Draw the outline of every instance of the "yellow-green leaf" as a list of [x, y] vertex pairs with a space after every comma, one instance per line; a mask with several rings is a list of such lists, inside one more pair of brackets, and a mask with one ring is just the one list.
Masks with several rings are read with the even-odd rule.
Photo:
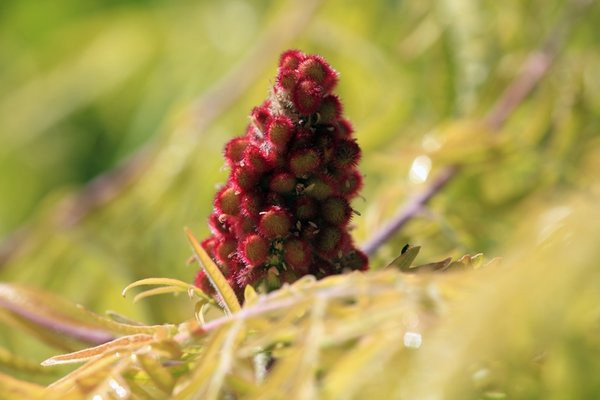
[[211, 283], [215, 289], [218, 295], [222, 300], [225, 310], [230, 314], [240, 311], [241, 307], [233, 290], [228, 283], [216, 264], [211, 259], [205, 251], [200, 245], [191, 231], [187, 228], [185, 228], [185, 232], [196, 256], [198, 262], [204, 270]]
[[144, 353], [134, 355], [142, 368], [159, 389], [167, 394], [171, 393], [174, 386], [174, 379], [169, 370], [162, 366], [162, 364], [153, 355]]
[[47, 366], [63, 364], [83, 362], [102, 354], [117, 349], [127, 349], [138, 348], [153, 341], [154, 339], [153, 335], [143, 334], [136, 334], [138, 335], [133, 335], [121, 337], [107, 343], [97, 346], [66, 354], [55, 356], [48, 359], [42, 362], [42, 366]]
[[[183, 289], [180, 291], [187, 291], [196, 295], [200, 298], [206, 301], [212, 301], [212, 299], [201, 290], [197, 287], [188, 283], [176, 279], [166, 278], [147, 278], [145, 279], [139, 280], [132, 283], [123, 289], [122, 294], [124, 297], [127, 293], [127, 292], [133, 288], [141, 286], [152, 285], [164, 286], [172, 288], [178, 288]], [[160, 292], [156, 294], [160, 294]]]
[[404, 252], [390, 263], [386, 268], [395, 267], [401, 271], [405, 272], [409, 269], [411, 264], [419, 253], [421, 246], [409, 246]]
[[21, 400], [29, 400], [42, 398], [43, 388], [40, 386], [26, 381], [20, 380], [4, 374], [0, 371], [0, 399]]

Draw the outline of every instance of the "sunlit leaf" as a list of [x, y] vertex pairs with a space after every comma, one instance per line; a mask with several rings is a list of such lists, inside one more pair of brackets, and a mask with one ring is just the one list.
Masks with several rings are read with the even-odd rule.
[[409, 246], [404, 252], [390, 263], [386, 268], [394, 267], [402, 271], [406, 272], [410, 267], [412, 263], [417, 256], [421, 248], [420, 246]]
[[78, 305], [79, 308], [86, 313], [89, 318], [94, 321], [107, 330], [123, 334], [152, 334], [161, 333], [165, 331], [174, 332], [176, 331], [176, 326], [167, 324], [163, 325], [142, 325], [136, 322], [134, 325], [127, 323], [118, 322], [111, 319], [94, 313], [86, 309], [82, 306]]
[[240, 311], [241, 307], [233, 290], [227, 282], [217, 265], [214, 263], [205, 251], [200, 245], [191, 231], [186, 228], [185, 232], [197, 258], [197, 261], [204, 270], [209, 278], [219, 297], [220, 297], [227, 312], [231, 314]]
[[[179, 291], [184, 291], [192, 293], [202, 299], [207, 301], [211, 301], [210, 297], [208, 296], [198, 288], [191, 284], [174, 279], [168, 278], [146, 278], [132, 283], [123, 289], [122, 294], [124, 297], [127, 293], [127, 292], [133, 288], [141, 286], [152, 285], [164, 286], [170, 289], [174, 292], [179, 292], [175, 289], [182, 289]], [[166, 293], [170, 293], [169, 291], [165, 292], [160, 292], [153, 292], [159, 294]], [[141, 298], [152, 295], [154, 294], [148, 294], [150, 295], [142, 296]]]
[[52, 357], [42, 362], [42, 366], [48, 366], [62, 364], [76, 363], [83, 362], [109, 351], [122, 350], [129, 350], [138, 348], [152, 342], [154, 339], [152, 335], [144, 334], [138, 334], [121, 337], [104, 344], [90, 348], [67, 354]]

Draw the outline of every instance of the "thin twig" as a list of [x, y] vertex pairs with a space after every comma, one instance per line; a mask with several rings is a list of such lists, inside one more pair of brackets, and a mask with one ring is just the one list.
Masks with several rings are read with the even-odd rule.
[[428, 201], [445, 187], [448, 182], [456, 175], [459, 169], [458, 166], [448, 166], [442, 170], [439, 174], [425, 190], [407, 202], [393, 218], [377, 232], [373, 236], [368, 242], [363, 245], [363, 251], [370, 256], [400, 230], [409, 221], [421, 212]]
[[[505, 90], [485, 117], [484, 121], [492, 133], [499, 131], [518, 106], [528, 97], [546, 75], [563, 45], [570, 27], [574, 24], [575, 19], [582, 14], [583, 9], [592, 2], [574, 1], [573, 6], [567, 9], [562, 19], [549, 34], [541, 46], [528, 56], [520, 73]], [[444, 168], [425, 190], [404, 205], [395, 216], [378, 231], [373, 236], [368, 242], [363, 245], [363, 250], [369, 257], [373, 254], [411, 220], [421, 212], [428, 201], [443, 189], [458, 173], [460, 165], [453, 165]]]
[[62, 321], [52, 318], [30, 311], [25, 308], [0, 299], [0, 308], [5, 309], [18, 316], [40, 327], [42, 327], [59, 334], [65, 335], [71, 338], [76, 339], [82, 342], [95, 345], [104, 343], [114, 339], [114, 335], [102, 329], [70, 323], [66, 321]]

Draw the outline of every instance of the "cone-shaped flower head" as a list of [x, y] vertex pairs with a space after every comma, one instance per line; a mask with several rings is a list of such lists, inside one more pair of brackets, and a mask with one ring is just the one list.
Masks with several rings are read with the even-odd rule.
[[[231, 171], [228, 181], [215, 197], [214, 210], [209, 219], [209, 224], [212, 235], [201, 243], [220, 268], [240, 298], [245, 286], [249, 284], [271, 290], [308, 274], [322, 277], [350, 270], [364, 270], [368, 268], [368, 258], [355, 247], [348, 232], [348, 224], [352, 215], [351, 201], [362, 187], [362, 176], [356, 168], [361, 156], [361, 150], [354, 138], [352, 125], [343, 116], [343, 109], [339, 98], [331, 93], [337, 84], [338, 74], [321, 56], [307, 55], [297, 50], [289, 50], [281, 55], [276, 83], [268, 99], [261, 105], [251, 111], [249, 124], [245, 135], [232, 139], [226, 144], [224, 152], [225, 160]], [[204, 272], [199, 272], [195, 281], [197, 286], [210, 293], [210, 286]]]

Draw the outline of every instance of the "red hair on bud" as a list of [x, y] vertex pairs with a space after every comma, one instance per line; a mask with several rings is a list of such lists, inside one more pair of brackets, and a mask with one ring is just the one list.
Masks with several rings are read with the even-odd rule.
[[270, 161], [265, 157], [259, 148], [253, 145], [249, 145], [244, 152], [243, 160], [244, 166], [249, 168], [252, 171], [257, 174], [261, 174], [271, 169], [272, 165]]
[[252, 285], [262, 280], [265, 276], [266, 272], [264, 268], [244, 268], [239, 271], [235, 278], [235, 287], [237, 287], [239, 292], [238, 297], [243, 299], [243, 289], [248, 285]]
[[315, 138], [315, 134], [308, 128], [299, 128], [295, 133], [292, 140], [293, 144], [292, 149], [299, 149], [303, 148], [312, 147]]
[[337, 143], [333, 160], [334, 167], [335, 166], [342, 169], [355, 167], [358, 163], [361, 155], [361, 151], [359, 146], [355, 140], [341, 140]]
[[276, 205], [277, 206], [285, 206], [286, 204], [285, 198], [281, 194], [273, 192], [269, 192], [266, 197], [265, 200], [265, 205], [270, 206]]
[[231, 215], [237, 215], [240, 210], [240, 196], [233, 187], [229, 186], [225, 186], [217, 193], [214, 204], [217, 211], [222, 214]]
[[231, 237], [222, 237], [219, 241], [216, 247], [216, 253], [215, 255], [218, 262], [223, 266], [228, 266], [232, 265], [232, 259], [235, 254], [236, 249], [237, 245], [236, 241]]
[[218, 242], [217, 238], [214, 236], [212, 236], [202, 241], [201, 244], [202, 247], [211, 258], [215, 258], [216, 251], [216, 247]]
[[239, 215], [235, 220], [233, 227], [236, 237], [243, 237], [251, 233], [256, 231], [257, 227], [257, 218], [255, 217], [244, 215]]
[[354, 131], [352, 124], [346, 119], [342, 118], [339, 118], [337, 126], [335, 130], [335, 136], [339, 139], [347, 139], [351, 137]]
[[252, 190], [260, 181], [260, 175], [258, 171], [247, 168], [241, 166], [237, 166], [233, 171], [232, 177], [232, 181], [236, 188], [241, 192]]
[[301, 51], [293, 49], [284, 52], [280, 57], [279, 65], [280, 69], [285, 70], [295, 70], [306, 57]]
[[323, 200], [337, 193], [337, 185], [335, 180], [329, 175], [322, 174], [309, 179], [306, 183], [306, 186], [303, 193], [318, 200]]
[[333, 196], [326, 199], [321, 205], [321, 217], [327, 222], [334, 225], [342, 226], [346, 225], [349, 221], [351, 216], [352, 211], [350, 206], [348, 202], [344, 197], [338, 196]]
[[341, 115], [343, 110], [342, 105], [338, 97], [334, 95], [329, 95], [324, 98], [318, 111], [320, 116], [319, 122], [325, 124], [332, 124], [336, 122]]
[[314, 172], [319, 168], [321, 164], [321, 160], [319, 155], [317, 151], [311, 148], [307, 148], [298, 150], [292, 154], [289, 160], [289, 167], [291, 172], [295, 175], [300, 177], [309, 175]]
[[241, 255], [246, 264], [252, 268], [257, 267], [261, 265], [265, 262], [268, 255], [268, 244], [266, 240], [257, 234], [247, 236], [242, 242], [241, 245]]
[[231, 168], [238, 164], [242, 161], [244, 151], [249, 144], [249, 140], [243, 137], [238, 137], [230, 140], [225, 146], [224, 155], [227, 163]]
[[296, 179], [294, 175], [287, 172], [279, 172], [272, 176], [269, 182], [269, 189], [276, 193], [283, 194], [289, 194], [295, 189], [296, 185]]
[[358, 170], [354, 169], [341, 176], [340, 182], [341, 182], [339, 187], [340, 193], [348, 198], [352, 198], [357, 195], [362, 188], [363, 182], [362, 176]]
[[335, 146], [336, 142], [332, 136], [328, 133], [320, 132], [315, 141], [315, 145], [319, 150], [322, 157], [323, 163], [327, 163], [332, 160], [335, 152]]
[[294, 213], [295, 217], [301, 220], [309, 220], [315, 218], [317, 215], [318, 210], [316, 202], [313, 198], [305, 195], [301, 195], [296, 198], [295, 205]]
[[211, 231], [214, 235], [219, 237], [223, 235], [230, 234], [232, 231], [232, 222], [230, 217], [225, 214], [221, 214], [213, 213], [209, 217], [209, 227]]
[[283, 253], [285, 262], [293, 269], [303, 274], [307, 273], [312, 261], [312, 251], [310, 245], [304, 241], [299, 239], [291, 239], [284, 244]]
[[320, 253], [329, 257], [334, 256], [343, 245], [345, 238], [345, 233], [340, 227], [332, 225], [326, 225], [320, 229], [318, 233], [316, 238], [315, 243], [317, 249]]
[[266, 133], [267, 128], [271, 118], [271, 114], [267, 106], [262, 105], [264, 106], [256, 107], [252, 110], [251, 119], [255, 125], [262, 133]]
[[318, 110], [322, 100], [323, 92], [322, 87], [316, 82], [312, 80], [306, 80], [306, 79], [299, 82], [295, 87], [292, 98], [294, 105], [302, 115], [306, 115], [311, 114]]
[[268, 129], [268, 135], [269, 139], [275, 148], [276, 152], [282, 153], [293, 135], [294, 131], [294, 127], [292, 122], [290, 118], [286, 116], [281, 115], [273, 118], [270, 123]]
[[260, 219], [258, 225], [258, 230], [260, 234], [269, 239], [280, 238], [287, 236], [289, 234], [292, 227], [292, 218], [290, 214], [280, 206], [271, 206], [263, 213], [261, 213]]
[[204, 271], [205, 270], [199, 270], [197, 274], [196, 275], [194, 282], [196, 287], [198, 287], [203, 292], [208, 295], [212, 295], [216, 292], [215, 291]]
[[341, 262], [344, 268], [347, 268], [353, 270], [357, 270], [364, 271], [368, 269], [368, 259], [367, 255], [360, 250], [356, 249], [352, 249], [352, 250], [343, 256]]
[[322, 57], [315, 55], [307, 56], [304, 61], [302, 61], [298, 67], [298, 71], [301, 77], [301, 78], [313, 80], [323, 87], [326, 92], [330, 92], [334, 88], [337, 83], [338, 75], [336, 71], [332, 69], [326, 61]]
[[281, 91], [288, 94], [292, 93], [297, 84], [299, 80], [299, 74], [294, 70], [281, 69], [279, 73], [277, 79], [277, 84], [276, 88]]
[[241, 195], [241, 204], [240, 208], [243, 215], [250, 216], [257, 216], [260, 211], [262, 206], [263, 200], [260, 195], [256, 192], [247, 192]]

